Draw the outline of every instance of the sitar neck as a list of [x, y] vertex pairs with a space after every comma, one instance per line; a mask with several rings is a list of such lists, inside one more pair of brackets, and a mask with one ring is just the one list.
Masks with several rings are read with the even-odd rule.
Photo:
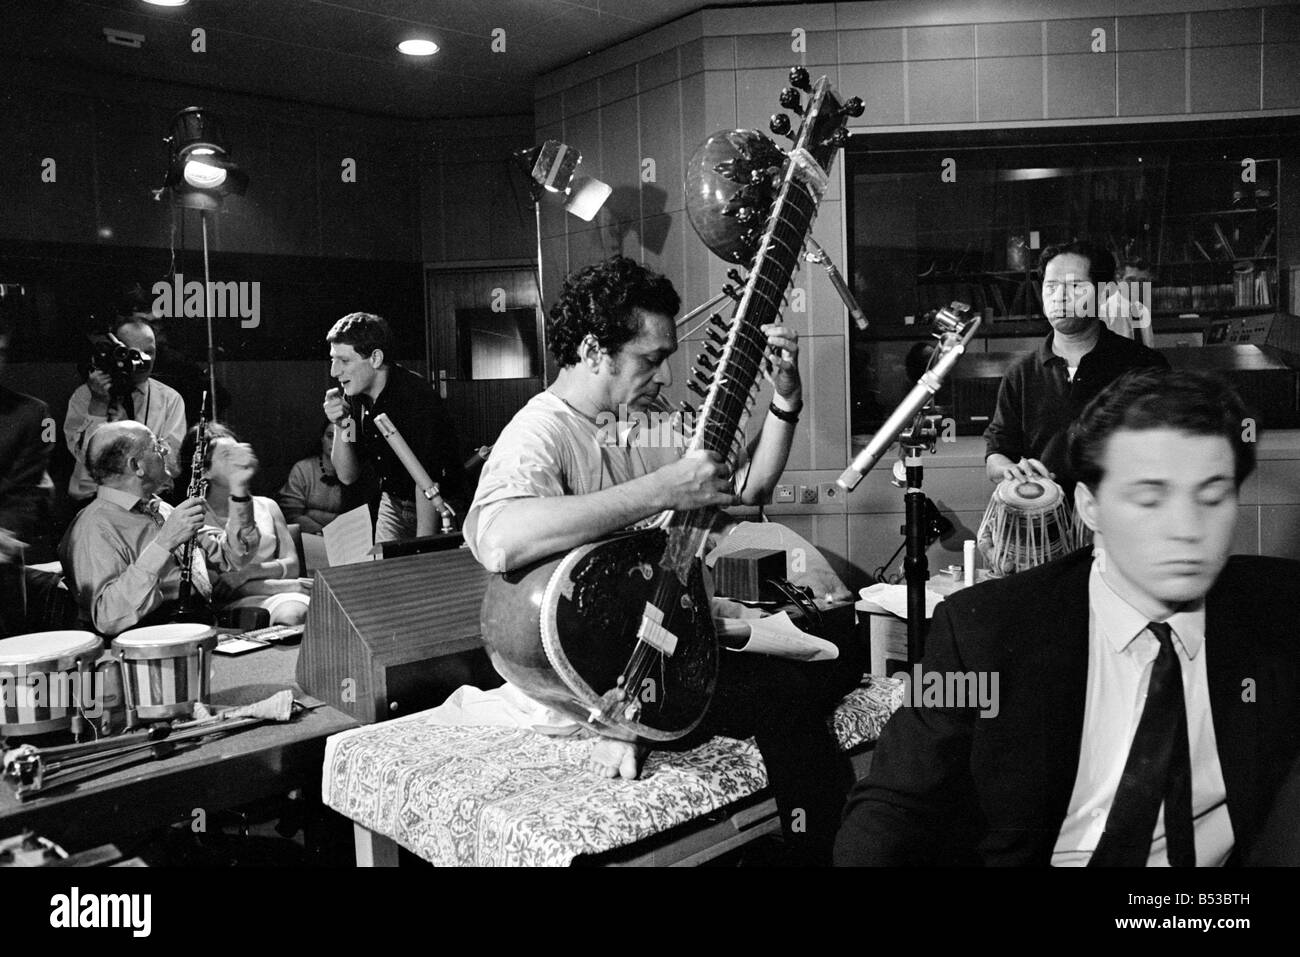
[[[761, 327], [779, 320], [785, 298], [827, 182], [827, 172], [837, 148], [819, 141], [818, 118], [823, 107], [837, 105], [824, 79], [818, 83], [805, 114], [803, 127], [786, 163], [780, 190], [774, 203], [704, 403], [697, 418], [689, 449], [715, 452], [735, 467], [739, 460], [745, 425], [766, 350], [766, 337]], [[669, 542], [662, 564], [675, 570], [683, 581], [714, 519], [713, 508], [674, 512], [669, 521]]]

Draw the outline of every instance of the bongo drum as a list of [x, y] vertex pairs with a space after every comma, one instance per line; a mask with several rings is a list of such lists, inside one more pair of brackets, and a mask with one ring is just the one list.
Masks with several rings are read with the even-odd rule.
[[1061, 487], [1049, 478], [1035, 477], [1025, 481], [1007, 479], [996, 486], [977, 533], [978, 544], [992, 575], [999, 577], [1020, 572], [1063, 556], [1083, 546], [1090, 539], [1087, 528], [1071, 514]]
[[0, 641], [0, 699], [2, 706], [0, 733], [9, 736], [27, 736], [72, 728], [82, 706], [83, 695], [92, 695], [94, 665], [103, 652], [102, 639], [90, 632], [66, 630], [19, 635]]
[[128, 728], [142, 722], [192, 717], [195, 701], [208, 701], [211, 654], [217, 643], [215, 628], [199, 623], [174, 623], [129, 630], [115, 638], [111, 645], [121, 659], [123, 691], [126, 699]]

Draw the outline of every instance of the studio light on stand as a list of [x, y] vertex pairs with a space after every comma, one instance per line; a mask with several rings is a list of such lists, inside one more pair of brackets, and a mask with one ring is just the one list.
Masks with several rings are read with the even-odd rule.
[[552, 197], [561, 202], [566, 211], [587, 222], [591, 222], [612, 192], [612, 187], [594, 178], [575, 175], [582, 158], [580, 151], [556, 140], [547, 140], [542, 145], [513, 151], [512, 160], [525, 172], [535, 213], [537, 258], [535, 270], [539, 307], [543, 310], [542, 333], [542, 386], [546, 385], [546, 353], [548, 348], [544, 310], [545, 304], [541, 271], [542, 261], [541, 209], [543, 200]]
[[204, 311], [207, 335], [209, 388], [212, 418], [218, 415], [215, 370], [216, 359], [213, 328], [213, 308], [209, 261], [208, 214], [220, 209], [226, 195], [243, 195], [248, 185], [248, 175], [230, 159], [220, 120], [202, 107], [189, 107], [178, 112], [169, 123], [169, 135], [163, 140], [168, 146], [168, 165], [162, 187], [152, 192], [156, 201], [169, 194], [174, 207], [196, 209], [200, 212], [204, 277]]

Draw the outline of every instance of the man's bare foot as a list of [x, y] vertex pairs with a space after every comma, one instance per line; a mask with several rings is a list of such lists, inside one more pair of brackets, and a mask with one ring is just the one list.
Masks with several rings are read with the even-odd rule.
[[593, 746], [589, 760], [589, 768], [599, 775], [609, 778], [621, 777], [630, 780], [637, 778], [648, 749], [633, 742], [601, 737]]

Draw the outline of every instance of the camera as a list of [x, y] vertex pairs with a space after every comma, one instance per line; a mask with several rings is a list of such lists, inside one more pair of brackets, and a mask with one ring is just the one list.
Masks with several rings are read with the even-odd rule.
[[131, 393], [133, 376], [148, 369], [149, 363], [148, 357], [138, 350], [127, 346], [111, 333], [95, 333], [88, 336], [92, 349], [88, 370], [92, 368], [108, 374], [111, 380], [110, 395], [120, 397]]

